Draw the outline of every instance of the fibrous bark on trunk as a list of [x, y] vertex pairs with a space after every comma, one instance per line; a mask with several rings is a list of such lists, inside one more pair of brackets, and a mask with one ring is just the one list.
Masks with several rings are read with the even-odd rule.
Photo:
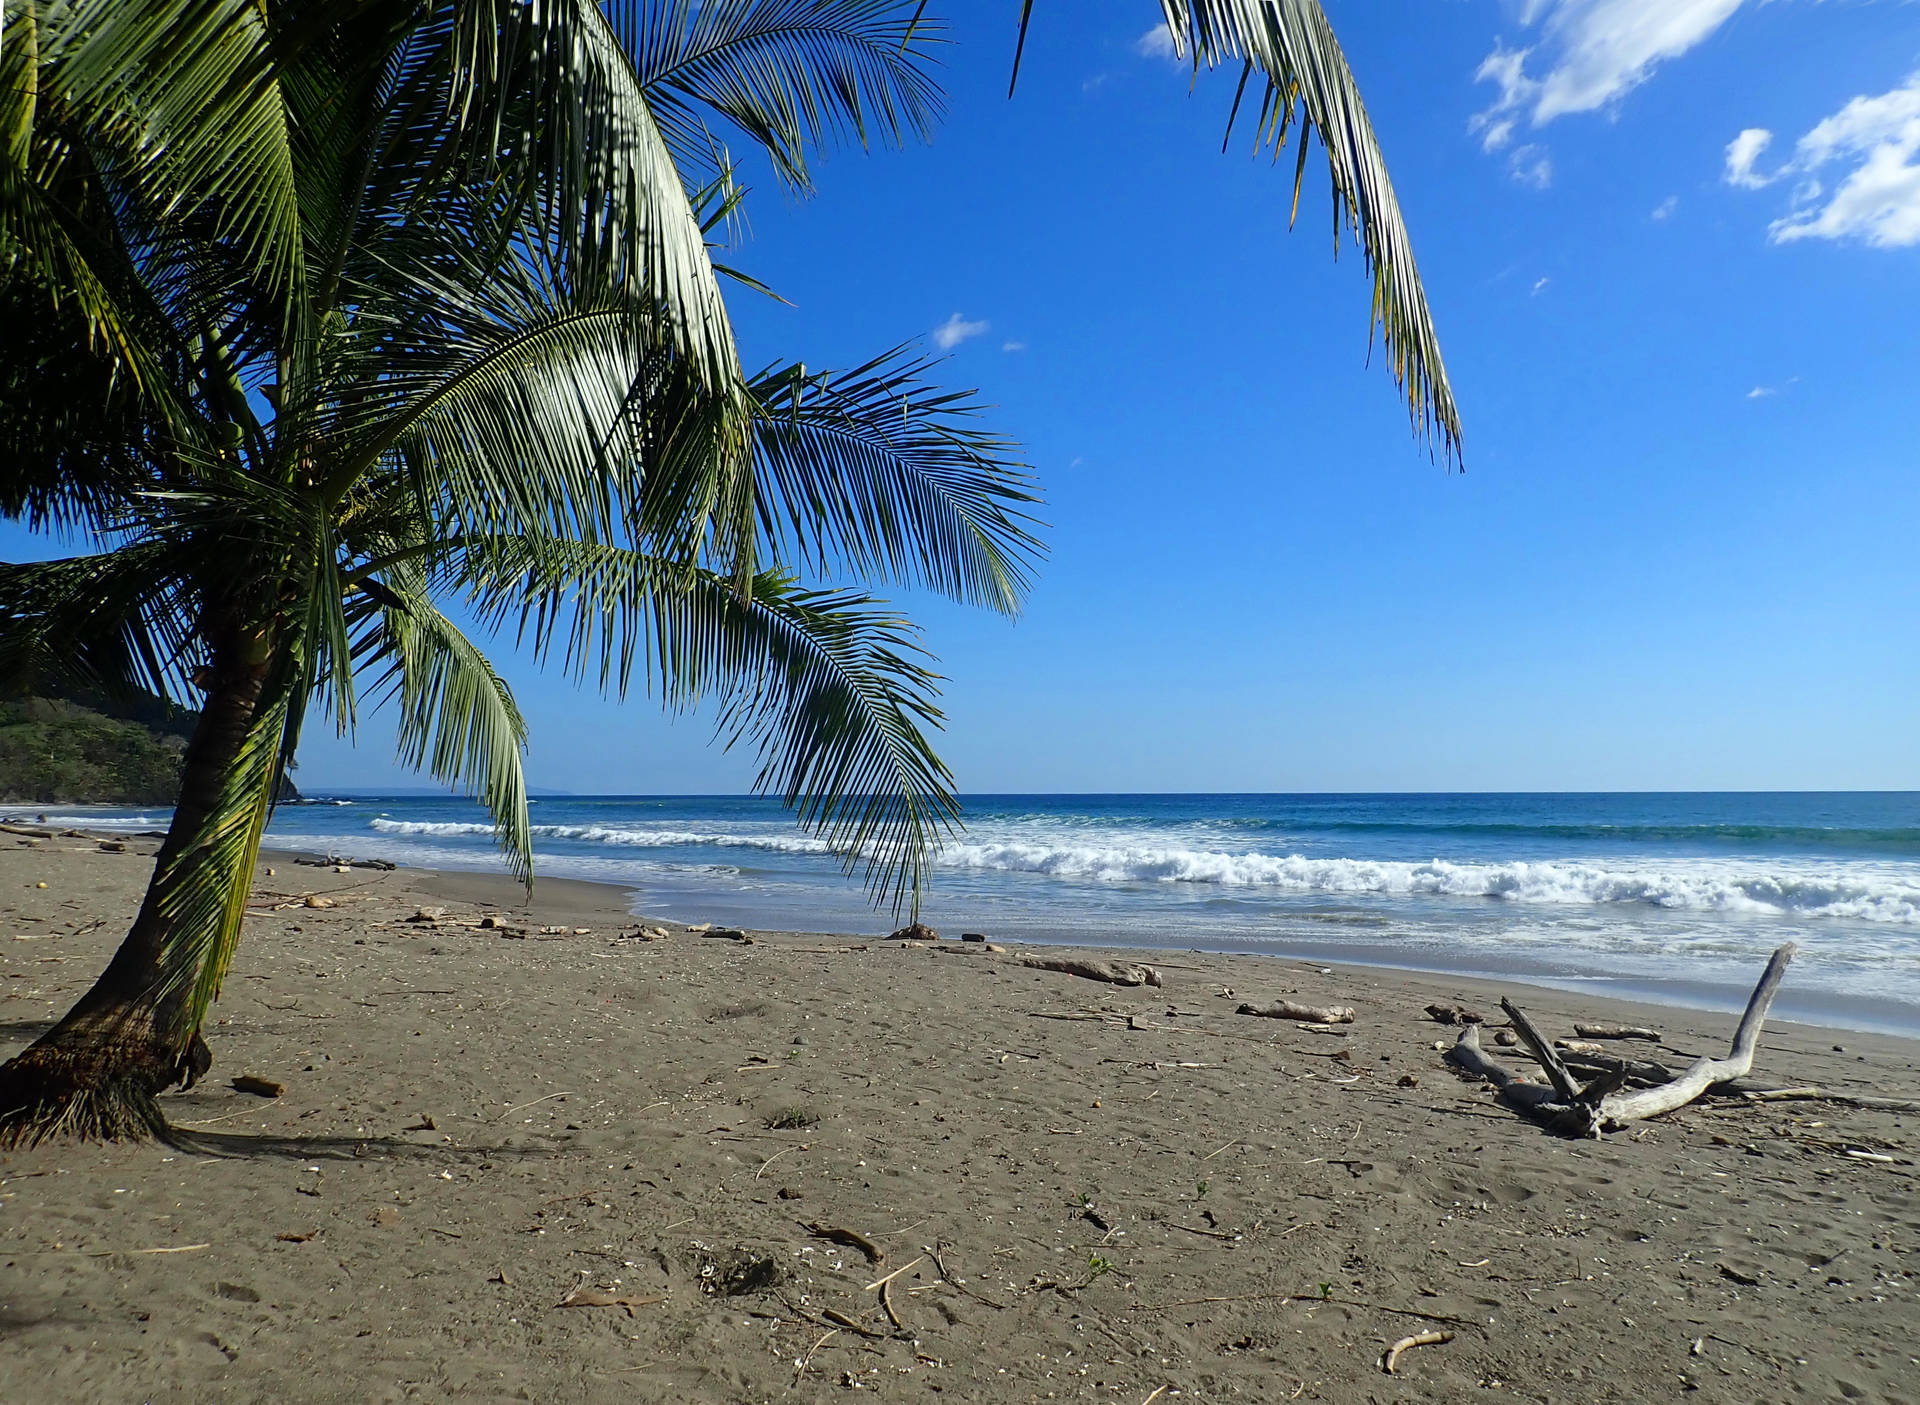
[[[213, 654], [202, 711], [184, 755], [180, 796], [139, 913], [106, 970], [56, 1026], [0, 1068], [0, 1145], [30, 1144], [54, 1137], [113, 1139], [167, 1134], [155, 1095], [178, 1082], [190, 1085], [212, 1062], [198, 1029], [208, 983], [215, 989], [225, 966], [186, 981], [164, 958], [195, 884], [204, 892], [208, 865], [226, 865], [236, 854], [231, 846], [215, 851], [216, 824], [231, 821], [236, 787], [266, 760], [268, 797], [279, 772], [279, 746], [286, 713], [286, 690], [269, 687], [272, 648], [262, 634], [234, 635]], [[223, 876], [234, 891], [234, 932], [260, 841], [256, 822], [239, 871]], [[231, 938], [216, 945], [216, 957], [231, 957]]]

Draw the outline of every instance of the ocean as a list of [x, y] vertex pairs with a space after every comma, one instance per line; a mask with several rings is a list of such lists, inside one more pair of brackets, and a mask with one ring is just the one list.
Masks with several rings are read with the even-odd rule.
[[[1175, 795], [982, 795], [965, 797], [965, 829], [944, 847], [921, 917], [944, 932], [1131, 947], [1236, 951], [1485, 975], [1717, 1009], [1738, 1009], [1772, 948], [1791, 939], [1801, 950], [1776, 1009], [1779, 1016], [1920, 1034], [1920, 793], [1904, 793]], [[740, 796], [551, 797], [533, 802], [538, 874], [607, 881], [630, 889], [634, 910], [674, 919], [770, 928], [881, 934], [896, 924], [875, 910], [824, 845], [797, 829], [776, 801]], [[445, 868], [498, 870], [490, 828], [477, 804], [443, 796], [320, 796], [276, 812], [268, 844]], [[131, 829], [162, 825], [166, 813], [67, 809], [47, 817]]]

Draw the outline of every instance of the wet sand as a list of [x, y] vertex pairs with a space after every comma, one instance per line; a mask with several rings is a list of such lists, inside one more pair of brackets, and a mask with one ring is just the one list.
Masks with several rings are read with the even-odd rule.
[[[899, 1401], [1631, 1401], [1920, 1400], [1920, 1211], [1913, 1116], [1810, 1102], [1758, 1105], [1723, 1097], [1595, 1143], [1558, 1140], [1517, 1119], [1443, 1065], [1427, 1003], [1466, 1004], [1495, 1017], [1505, 992], [1556, 1035], [1580, 1019], [1653, 1024], [1664, 1041], [1631, 1049], [1674, 1065], [1726, 1047], [1732, 1017], [1376, 969], [1173, 952], [1153, 956], [1163, 987], [1120, 988], [1020, 965], [1020, 952], [792, 934], [637, 936], [620, 889], [543, 880], [531, 909], [508, 881], [421, 871], [335, 873], [270, 856], [257, 882], [247, 939], [207, 1033], [216, 1063], [202, 1086], [163, 1099], [189, 1146], [47, 1147], [0, 1155], [0, 1335], [12, 1398], [40, 1401], [257, 1400], [813, 1401], [865, 1390]], [[17, 840], [0, 852], [0, 1056], [47, 1028], [100, 969], [137, 903], [150, 844], [108, 854], [83, 837]], [[1750, 1081], [1920, 1098], [1920, 1043], [1773, 1022]], [[1358, 1019], [1333, 1034], [1234, 1014], [1239, 1002], [1280, 998], [1355, 1006]], [[1390, 1377], [1379, 1362], [1390, 1341], [1432, 1328], [1453, 1340], [1410, 1350]], [[271, 1100], [233, 1090], [237, 1074], [284, 1084]]]

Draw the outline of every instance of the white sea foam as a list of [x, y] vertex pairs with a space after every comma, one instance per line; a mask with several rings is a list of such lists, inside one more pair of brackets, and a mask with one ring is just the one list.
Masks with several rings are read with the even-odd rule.
[[1675, 910], [1844, 918], [1920, 926], [1920, 885], [1903, 877], [1869, 871], [1869, 866], [1758, 870], [1707, 860], [1614, 867], [1568, 862], [1455, 863], [1437, 859], [1420, 863], [1146, 847], [1061, 846], [1005, 842], [953, 844], [941, 856], [943, 865], [1107, 882], [1175, 882], [1320, 893], [1493, 898], [1522, 903], [1574, 905], [1639, 904]]
[[[936, 862], [944, 868], [977, 872], [1021, 873], [1101, 884], [1193, 884], [1284, 893], [1492, 899], [1520, 904], [1598, 907], [1642, 906], [1684, 912], [1846, 919], [1920, 927], [1920, 883], [1909, 865], [1720, 859], [1655, 859], [1600, 863], [1566, 861], [1428, 862], [1331, 858], [1142, 844], [1073, 844], [1042, 834], [994, 841], [981, 839], [947, 845]], [[586, 825], [535, 825], [534, 837], [621, 848], [719, 848], [821, 856], [832, 851], [817, 837], [796, 833]], [[492, 827], [483, 823], [421, 822], [379, 818], [370, 827], [387, 835], [424, 837], [491, 836]]]
[[[830, 854], [832, 848], [823, 840], [800, 834], [756, 834], [668, 829], [636, 829], [612, 826], [532, 825], [529, 832], [535, 837], [636, 848], [699, 847], [743, 848], [794, 854]], [[369, 822], [372, 829], [389, 835], [435, 837], [490, 836], [495, 832], [490, 824], [462, 822], [417, 822], [378, 818]]]

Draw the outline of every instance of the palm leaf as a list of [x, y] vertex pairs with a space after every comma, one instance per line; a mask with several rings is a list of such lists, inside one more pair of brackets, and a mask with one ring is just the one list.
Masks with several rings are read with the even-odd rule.
[[[1392, 373], [1405, 398], [1415, 433], [1455, 462], [1462, 454], [1462, 427], [1396, 195], [1356, 82], [1318, 0], [1161, 0], [1161, 8], [1177, 55], [1191, 55], [1194, 70], [1238, 63], [1242, 71], [1229, 126], [1229, 136], [1250, 76], [1257, 70], [1264, 82], [1257, 122], [1257, 146], [1284, 151], [1297, 107], [1302, 127], [1294, 180], [1296, 211], [1307, 159], [1307, 136], [1317, 136], [1326, 152], [1332, 189], [1336, 254], [1343, 231], [1357, 233], [1373, 284], [1371, 323], [1382, 335]], [[1010, 95], [1017, 80], [1034, 1], [1022, 0]]]
[[388, 667], [375, 686], [386, 686], [398, 710], [397, 741], [400, 761], [410, 767], [427, 769], [436, 779], [481, 799], [494, 819], [497, 840], [515, 876], [532, 886], [532, 857], [528, 805], [522, 762], [527, 728], [509, 689], [484, 656], [417, 588], [391, 589], [392, 603], [382, 610], [378, 630], [362, 639], [363, 664], [383, 660]]
[[928, 70], [927, 48], [938, 40], [937, 25], [898, 0], [670, 0], [615, 0], [609, 7], [613, 23], [634, 52], [638, 76], [683, 172], [711, 164], [714, 145], [701, 114], [711, 112], [766, 150], [782, 180], [797, 191], [811, 190], [808, 153], [846, 140], [867, 148], [876, 138], [898, 146], [909, 133], [925, 141], [942, 114], [943, 96]]
[[728, 746], [748, 741], [760, 754], [756, 789], [779, 794], [801, 822], [842, 855], [848, 873], [861, 872], [874, 901], [916, 911], [934, 853], [959, 814], [950, 774], [932, 750], [927, 730], [938, 726], [937, 682], [911, 624], [863, 593], [806, 591], [778, 572], [758, 573], [743, 593], [729, 576], [633, 550], [594, 543], [498, 538], [466, 542], [461, 575], [481, 616], [501, 625], [518, 619], [521, 639], [542, 659], [558, 651], [576, 676], [596, 669], [602, 689], [624, 695], [637, 665], [674, 711], [717, 702], [719, 731]]
[[865, 579], [882, 578], [930, 587], [952, 598], [1012, 615], [1018, 613], [1042, 549], [1035, 533], [1038, 521], [1022, 508], [1041, 501], [1011, 442], [976, 425], [981, 407], [970, 392], [943, 392], [923, 379], [929, 363], [896, 350], [846, 372], [810, 374], [800, 365], [768, 370], [751, 385], [759, 506], [775, 559], [801, 562], [826, 575], [836, 564]]

